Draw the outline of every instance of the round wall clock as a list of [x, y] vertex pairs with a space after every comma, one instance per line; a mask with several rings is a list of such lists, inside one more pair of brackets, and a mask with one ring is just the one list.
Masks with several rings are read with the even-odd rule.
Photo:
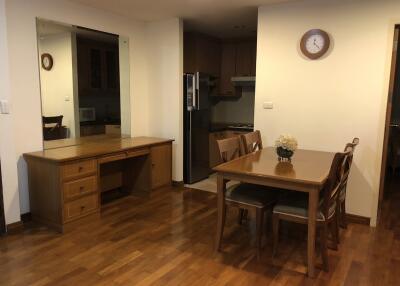
[[47, 53], [45, 53], [41, 55], [41, 62], [42, 68], [48, 71], [50, 71], [52, 69], [53, 65], [53, 59], [51, 55]]
[[307, 57], [311, 59], [317, 59], [321, 57], [328, 51], [330, 44], [330, 40], [329, 36], [325, 31], [318, 29], [312, 29], [304, 34], [301, 40], [300, 47], [303, 54]]

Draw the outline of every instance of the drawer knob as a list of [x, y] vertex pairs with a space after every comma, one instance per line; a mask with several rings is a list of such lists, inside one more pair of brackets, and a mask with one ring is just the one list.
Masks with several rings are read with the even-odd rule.
[[83, 192], [84, 190], [84, 186], [80, 186], [80, 192]]
[[82, 212], [85, 208], [85, 206], [81, 206], [81, 210]]
[[83, 171], [83, 167], [81, 166], [79, 166], [78, 170], [79, 172]]

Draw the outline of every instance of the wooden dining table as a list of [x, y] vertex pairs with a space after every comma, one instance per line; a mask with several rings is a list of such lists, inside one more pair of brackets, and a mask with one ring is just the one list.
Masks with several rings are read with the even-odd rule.
[[218, 215], [216, 241], [215, 249], [219, 252], [222, 235], [222, 225], [224, 224], [225, 200], [226, 183], [230, 180], [267, 186], [288, 190], [308, 193], [309, 201], [309, 206], [307, 252], [308, 276], [315, 277], [315, 251], [316, 221], [319, 204], [319, 193], [327, 179], [334, 155], [334, 153], [329, 152], [306, 150], [296, 150], [290, 161], [279, 161], [274, 147], [268, 147], [243, 156], [217, 166], [213, 169], [217, 174]]

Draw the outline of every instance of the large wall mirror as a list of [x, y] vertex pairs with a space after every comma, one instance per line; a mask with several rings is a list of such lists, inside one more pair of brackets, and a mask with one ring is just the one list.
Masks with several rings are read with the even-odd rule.
[[130, 136], [130, 119], [129, 42], [127, 37], [93, 30], [73, 25], [60, 23], [43, 19], [37, 19], [37, 27], [42, 113], [44, 149], [54, 148], [62, 146], [80, 144], [86, 140], [101, 140], [105, 137], [119, 137]]

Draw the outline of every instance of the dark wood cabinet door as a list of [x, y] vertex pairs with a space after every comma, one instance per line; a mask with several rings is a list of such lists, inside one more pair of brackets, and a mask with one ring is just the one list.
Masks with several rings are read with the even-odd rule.
[[251, 68], [250, 75], [252, 76], [256, 76], [256, 69], [257, 51], [257, 42], [256, 40], [251, 42]]
[[78, 78], [78, 84], [79, 96], [106, 96], [119, 95], [120, 84], [119, 77], [119, 52], [117, 44], [110, 44], [84, 38], [77, 37]]
[[225, 43], [222, 45], [221, 64], [220, 89], [220, 95], [227, 96], [233, 96], [235, 93], [234, 87], [230, 79], [236, 75], [236, 45], [233, 43]]
[[248, 76], [252, 75], [252, 71], [253, 51], [253, 47], [252, 42], [244, 41], [246, 42], [241, 42], [237, 43], [236, 64], [236, 76]]

